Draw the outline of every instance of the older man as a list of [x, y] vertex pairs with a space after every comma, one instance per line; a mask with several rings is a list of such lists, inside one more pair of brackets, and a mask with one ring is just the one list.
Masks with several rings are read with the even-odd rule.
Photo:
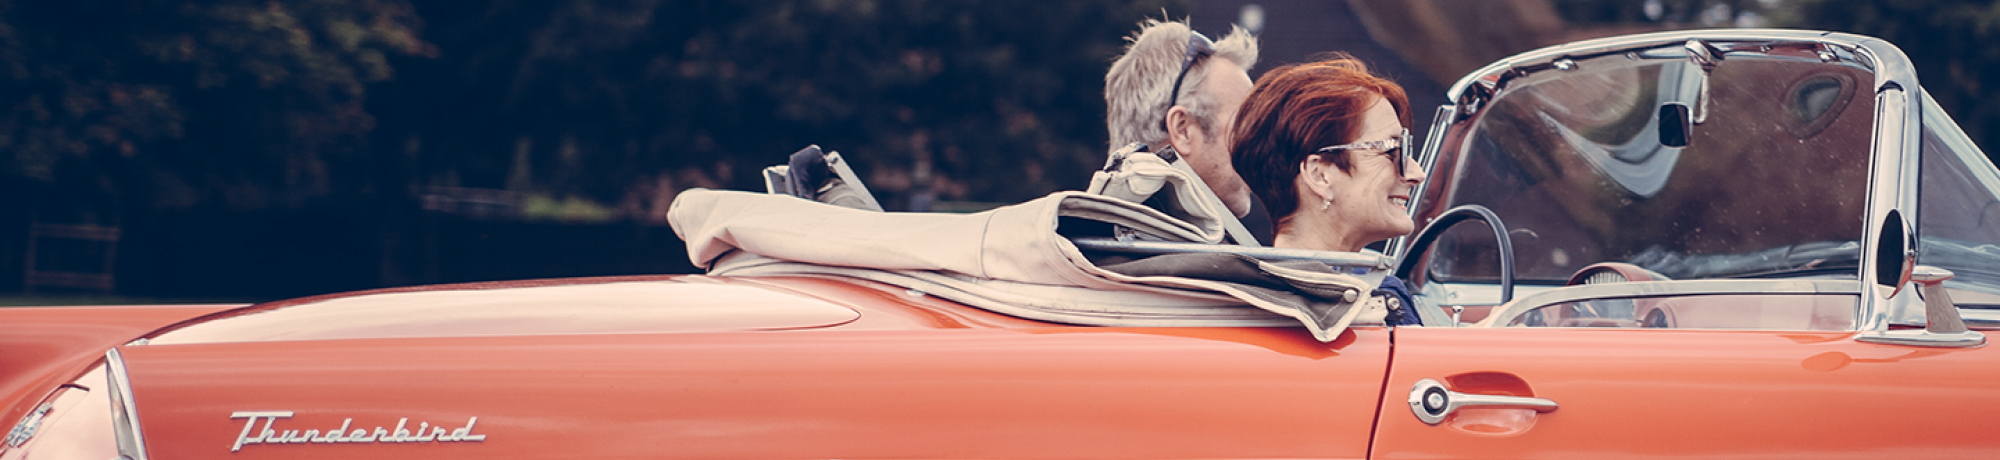
[[1213, 41], [1190, 28], [1185, 22], [1148, 20], [1128, 39], [1130, 43], [1124, 54], [1116, 59], [1106, 76], [1107, 125], [1112, 149], [1134, 142], [1144, 143], [1158, 151], [1171, 146], [1258, 242], [1237, 241], [1246, 244], [1269, 244], [1273, 235], [1271, 219], [1232, 167], [1229, 136], [1238, 110], [1253, 86], [1247, 70], [1255, 64], [1258, 51], [1255, 39], [1239, 27], [1219, 41]]

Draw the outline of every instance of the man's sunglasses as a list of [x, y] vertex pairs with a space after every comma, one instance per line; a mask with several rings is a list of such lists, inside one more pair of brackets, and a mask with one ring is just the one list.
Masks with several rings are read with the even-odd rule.
[[1383, 154], [1389, 156], [1395, 164], [1395, 171], [1400, 178], [1404, 173], [1404, 165], [1408, 161], [1409, 155], [1407, 147], [1412, 146], [1412, 137], [1408, 129], [1404, 128], [1399, 135], [1393, 138], [1323, 147], [1316, 150], [1320, 154], [1340, 150], [1382, 150]]
[[[1196, 31], [1191, 30], [1182, 65], [1170, 91], [1170, 99], [1166, 109], [1169, 113], [1177, 104], [1178, 96], [1183, 83], [1190, 69], [1199, 58], [1213, 55], [1216, 51], [1213, 42], [1207, 37]], [[1162, 131], [1167, 129], [1166, 112], [1163, 112], [1160, 124]]]

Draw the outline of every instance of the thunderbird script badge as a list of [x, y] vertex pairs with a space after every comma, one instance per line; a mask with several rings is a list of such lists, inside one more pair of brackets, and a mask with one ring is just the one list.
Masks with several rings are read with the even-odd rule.
[[[231, 414], [231, 419], [248, 419], [230, 451], [236, 452], [246, 445], [375, 443], [418, 443], [481, 442], [486, 439], [486, 434], [472, 434], [478, 417], [470, 417], [464, 426], [449, 430], [442, 425], [433, 426], [428, 422], [421, 421], [414, 427], [408, 426], [409, 418], [401, 418], [392, 429], [379, 426], [349, 430], [354, 419], [346, 418], [339, 427], [325, 430], [313, 429], [279, 429], [292, 427], [274, 427], [277, 420], [291, 418], [294, 411], [238, 411]], [[257, 426], [260, 419], [263, 423], [261, 429]]]

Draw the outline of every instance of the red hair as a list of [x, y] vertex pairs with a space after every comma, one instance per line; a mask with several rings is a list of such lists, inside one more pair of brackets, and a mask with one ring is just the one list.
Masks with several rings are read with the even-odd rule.
[[[1234, 168], [1263, 203], [1274, 220], [1281, 222], [1297, 210], [1299, 203], [1295, 179], [1301, 171], [1300, 165], [1320, 147], [1356, 142], [1366, 112], [1379, 96], [1391, 105], [1405, 128], [1412, 124], [1406, 93], [1397, 83], [1370, 73], [1366, 65], [1343, 53], [1337, 53], [1323, 61], [1289, 65], [1270, 70], [1258, 80], [1240, 110], [1233, 128], [1231, 151]], [[1351, 171], [1349, 155], [1324, 155], [1343, 171]]]

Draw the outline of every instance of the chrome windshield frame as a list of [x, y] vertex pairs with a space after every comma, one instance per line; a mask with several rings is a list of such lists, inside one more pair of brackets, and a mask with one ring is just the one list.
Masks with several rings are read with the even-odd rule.
[[[1899, 48], [1881, 39], [1853, 34], [1818, 31], [1763, 29], [1710, 29], [1659, 32], [1581, 41], [1542, 48], [1505, 58], [1471, 73], [1454, 83], [1445, 95], [1452, 104], [1441, 107], [1421, 156], [1428, 175], [1437, 173], [1432, 162], [1441, 157], [1446, 130], [1467, 121], [1497, 97], [1507, 92], [1510, 81], [1534, 73], [1571, 68], [1577, 60], [1653, 49], [1692, 46], [1696, 40], [1725, 56], [1735, 53], [1764, 53], [1778, 43], [1801, 43], [1815, 45], [1822, 61], [1848, 61], [1873, 71], [1874, 80], [1870, 89], [1878, 101], [1871, 144], [1861, 261], [1858, 279], [1877, 287], [1862, 294], [1856, 326], [1859, 331], [1882, 331], [1888, 328], [1898, 311], [1911, 303], [1903, 296], [1915, 296], [1896, 285], [1900, 279], [1882, 285], [1884, 275], [1894, 280], [1899, 273], [1883, 273], [1883, 262], [1908, 267], [1916, 255], [1917, 190], [1923, 92], [1910, 59]], [[1902, 237], [1885, 240], [1884, 229], [1897, 225]], [[1400, 238], [1393, 244], [1391, 254], [1408, 257]], [[1410, 211], [1414, 220], [1424, 209], [1445, 207], [1412, 205]], [[1423, 197], [1428, 181], [1417, 189], [1417, 197]], [[1900, 255], [1901, 265], [1886, 258]]]
[[117, 451], [121, 459], [132, 460], [145, 460], [149, 458], [131, 387], [131, 383], [125, 362], [118, 348], [112, 348], [107, 351], [104, 360], [108, 391], [111, 405]]
[[[1445, 132], [1454, 121], [1455, 105], [1444, 105], [1437, 108], [1433, 121], [1420, 150], [1413, 153], [1425, 175], [1429, 176], [1437, 159], [1438, 150], [1436, 146], [1442, 142], [1445, 137]], [[1409, 239], [1409, 235], [1395, 237], [1384, 245], [1384, 254], [1402, 254]], [[1418, 184], [1412, 191], [1412, 197], [1423, 197], [1431, 181], [1426, 180]], [[1414, 221], [1420, 208], [1413, 203], [1405, 208], [1407, 213]]]
[[1618, 298], [1643, 298], [1718, 295], [1862, 295], [1864, 290], [1860, 282], [1851, 280], [1786, 279], [1782, 280], [1711, 280], [1627, 282], [1607, 284], [1570, 286], [1522, 297], [1506, 304], [1479, 323], [1479, 327], [1506, 327], [1519, 317], [1537, 308], [1561, 303]]

